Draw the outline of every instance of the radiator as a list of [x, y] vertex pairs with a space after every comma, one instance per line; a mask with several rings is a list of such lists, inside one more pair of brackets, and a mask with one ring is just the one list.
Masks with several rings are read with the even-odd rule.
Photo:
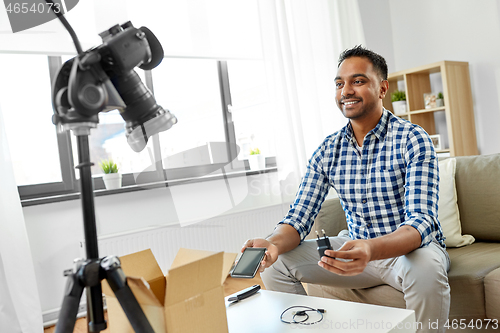
[[[150, 228], [123, 234], [99, 237], [98, 241], [100, 257], [111, 255], [121, 256], [147, 249], [151, 249], [163, 272], [166, 273], [171, 265], [179, 248], [186, 248], [213, 251], [221, 251], [239, 253], [243, 244], [247, 239], [255, 237], [265, 237], [272, 232], [277, 222], [283, 218], [283, 212], [281, 204], [260, 209], [221, 216], [185, 226], [175, 225]], [[82, 257], [85, 257], [84, 242], [82, 242]]]

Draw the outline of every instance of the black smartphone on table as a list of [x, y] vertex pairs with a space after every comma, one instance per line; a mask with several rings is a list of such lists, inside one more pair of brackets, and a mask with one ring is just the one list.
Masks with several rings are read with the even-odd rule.
[[236, 264], [234, 268], [231, 272], [231, 277], [240, 278], [253, 278], [256, 274], [264, 257], [267, 250], [266, 248], [246, 248]]

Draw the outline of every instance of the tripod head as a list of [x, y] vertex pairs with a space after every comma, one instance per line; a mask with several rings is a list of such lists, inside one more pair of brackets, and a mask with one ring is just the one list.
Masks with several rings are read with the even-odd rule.
[[121, 25], [116, 25], [101, 33], [103, 44], [84, 52], [80, 52], [77, 56], [65, 62], [57, 75], [53, 89], [52, 102], [54, 111], [53, 122], [57, 126], [59, 131], [72, 130], [87, 133], [99, 123], [98, 113], [118, 109], [125, 123], [127, 142], [134, 151], [139, 152], [143, 150], [147, 143], [150, 136], [168, 129], [177, 122], [177, 118], [167, 110], [158, 105], [152, 93], [142, 82], [134, 68], [138, 67], [145, 70], [153, 69], [160, 64], [163, 58], [163, 50], [160, 43], [152, 32], [147, 27], [136, 28], [129, 21]]

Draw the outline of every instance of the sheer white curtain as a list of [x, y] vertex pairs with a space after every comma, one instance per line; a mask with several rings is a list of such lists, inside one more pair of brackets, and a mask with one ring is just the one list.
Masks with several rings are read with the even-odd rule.
[[32, 258], [22, 210], [13, 171], [1, 110], [0, 111], [0, 332], [18, 333], [19, 332], [28, 333], [43, 332], [42, 314]]
[[284, 202], [290, 202], [293, 198], [309, 158], [325, 137], [343, 127], [347, 122], [336, 106], [334, 79], [336, 75], [338, 55], [344, 50], [358, 44], [364, 44], [364, 37], [357, 0], [350, 1], [320, 0], [311, 1], [305, 0], [259, 0], [259, 9], [264, 57], [273, 104], [277, 147], [277, 160], [281, 190]]

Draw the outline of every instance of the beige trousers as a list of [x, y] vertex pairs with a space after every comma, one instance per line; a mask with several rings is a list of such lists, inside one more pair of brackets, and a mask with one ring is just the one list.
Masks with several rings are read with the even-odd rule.
[[[423, 248], [419, 248], [406, 255], [400, 257], [369, 262], [366, 268], [361, 274], [354, 276], [340, 276], [323, 269], [318, 265], [319, 257], [316, 240], [306, 240], [293, 250], [279, 256], [278, 260], [261, 274], [266, 289], [271, 290], [305, 295], [306, 292], [301, 283], [319, 284], [352, 289], [362, 289], [387, 284], [404, 293], [407, 309], [414, 309], [416, 317], [416, 327], [421, 328], [417, 332], [445, 332], [444, 325], [448, 318], [450, 303], [450, 290], [447, 273], [450, 263], [448, 254], [440, 245], [434, 242]], [[337, 237], [329, 237], [333, 249], [337, 249], [350, 239], [344, 235]], [[439, 329], [435, 329], [428, 323], [435, 323], [439, 322]]]

